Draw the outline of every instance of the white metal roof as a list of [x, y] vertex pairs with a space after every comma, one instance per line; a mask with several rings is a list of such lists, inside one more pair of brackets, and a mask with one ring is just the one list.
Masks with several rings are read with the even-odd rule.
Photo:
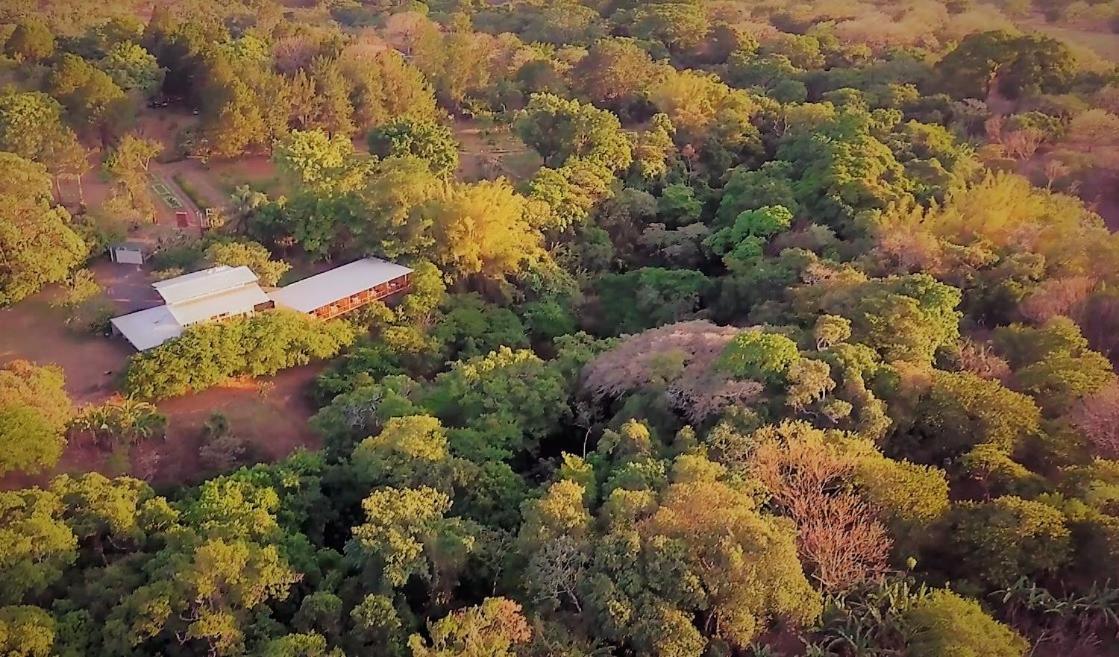
[[412, 272], [411, 268], [374, 258], [366, 258], [327, 271], [290, 284], [272, 292], [269, 295], [277, 305], [308, 313], [334, 302]]
[[149, 349], [159, 345], [166, 341], [179, 336], [183, 330], [182, 326], [168, 310], [166, 304], [156, 307], [147, 309], [111, 319], [112, 325], [137, 349], [141, 351]]
[[225, 315], [239, 314], [252, 311], [255, 305], [269, 301], [269, 298], [256, 284], [240, 286], [224, 292], [209, 295], [190, 301], [167, 305], [168, 311], [183, 327]]
[[153, 287], [168, 304], [177, 304], [224, 292], [236, 288], [255, 283], [258, 277], [246, 266], [232, 267], [224, 265], [218, 266], [153, 283]]

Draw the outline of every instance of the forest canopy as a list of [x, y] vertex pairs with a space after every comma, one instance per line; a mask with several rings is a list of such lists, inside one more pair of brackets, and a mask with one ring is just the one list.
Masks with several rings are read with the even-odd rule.
[[[167, 3], [0, 0], [0, 314], [45, 305], [67, 315], [67, 330], [105, 332], [105, 247], [166, 228], [174, 233], [137, 275], [147, 283], [211, 266], [248, 266], [266, 288], [371, 255], [410, 267], [408, 290], [327, 320], [281, 308], [196, 324], [87, 387], [50, 362], [30, 362], [0, 333], [0, 654], [16, 657], [346, 657], [498, 657], [995, 656], [1119, 654], [1119, 236], [1119, 67], [1080, 42], [1103, 43], [1119, 28], [1119, 2], [1048, 0], [852, 2], [514, 0], [510, 2], [201, 0]], [[226, 415], [206, 409], [196, 449], [184, 449], [174, 408], [224, 396], [231, 381], [254, 381], [263, 399], [280, 371], [304, 366], [306, 385], [279, 402], [306, 420], [264, 439], [299, 450], [258, 449]], [[180, 230], [156, 188], [164, 184], [209, 213], [214, 223]], [[169, 454], [199, 469], [172, 481], [140, 468], [149, 454]]]

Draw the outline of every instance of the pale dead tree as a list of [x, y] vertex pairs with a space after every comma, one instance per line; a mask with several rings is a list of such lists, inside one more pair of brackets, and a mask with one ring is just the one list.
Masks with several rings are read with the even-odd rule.
[[988, 142], [1001, 144], [1004, 124], [1004, 118], [1000, 115], [996, 115], [987, 119], [984, 123], [984, 127]]
[[1084, 303], [1093, 292], [1098, 282], [1096, 278], [1089, 276], [1071, 276], [1045, 280], [1020, 305], [1020, 312], [1027, 318], [1038, 323], [1043, 323], [1056, 316], [1076, 317]]
[[1008, 156], [1021, 161], [1027, 160], [1036, 153], [1044, 139], [1044, 133], [1034, 128], [1026, 128], [1012, 131], [1004, 135], [1001, 142]]
[[830, 591], [845, 590], [885, 570], [891, 542], [884, 526], [873, 518], [873, 512], [866, 503], [854, 494], [845, 492], [822, 498], [820, 506], [798, 523], [798, 547], [803, 557], [814, 566], [814, 576], [824, 588]]
[[1057, 181], [1066, 177], [1072, 173], [1072, 168], [1064, 162], [1056, 158], [1049, 158], [1044, 165], [1044, 173], [1047, 183], [1047, 189], [1051, 189]]
[[1119, 383], [1113, 383], [1082, 400], [1069, 416], [1073, 425], [1080, 430], [1099, 455], [1105, 458], [1119, 458]]
[[798, 550], [820, 584], [829, 591], [843, 590], [885, 571], [892, 542], [885, 528], [867, 503], [847, 488], [855, 468], [854, 460], [837, 449], [824, 443], [818, 434], [806, 436], [798, 435], [795, 427], [802, 426], [812, 432], [806, 425], [790, 425], [795, 430], [777, 439], [766, 439], [755, 448], [749, 460], [748, 472], [765, 486], [775, 506], [795, 522], [798, 533]]
[[743, 329], [719, 326], [703, 320], [695, 320], [673, 324], [643, 332], [625, 339], [614, 348], [593, 360], [583, 369], [581, 389], [597, 402], [639, 389], [661, 389], [670, 404], [694, 422], [699, 422], [733, 404], [747, 402], [756, 398], [765, 389], [757, 381], [733, 379], [715, 367], [726, 346]]
[[966, 339], [961, 342], [959, 350], [959, 364], [962, 370], [973, 373], [982, 378], [1006, 382], [1012, 372], [1007, 361], [995, 353], [989, 344]]

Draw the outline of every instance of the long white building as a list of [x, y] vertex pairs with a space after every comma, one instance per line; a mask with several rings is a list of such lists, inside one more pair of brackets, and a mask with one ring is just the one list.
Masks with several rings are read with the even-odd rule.
[[325, 319], [335, 317], [370, 303], [410, 289], [412, 269], [375, 258], [365, 258], [296, 282], [267, 294], [259, 287], [256, 275], [247, 267], [219, 266], [154, 283], [154, 287], [165, 304], [111, 319], [114, 334], [123, 335], [138, 351], [148, 350], [178, 336], [190, 325], [269, 310], [277, 306], [291, 309]]

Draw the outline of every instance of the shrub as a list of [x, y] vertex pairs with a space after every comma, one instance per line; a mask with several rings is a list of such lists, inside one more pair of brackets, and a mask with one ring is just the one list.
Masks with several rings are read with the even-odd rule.
[[272, 375], [284, 369], [305, 364], [315, 359], [332, 357], [356, 339], [356, 330], [347, 322], [339, 320], [322, 321], [296, 312], [280, 311], [189, 327], [181, 336], [146, 352], [132, 356], [125, 377], [125, 387], [129, 393], [144, 399], [159, 399], [205, 389], [236, 376], [253, 376]]

